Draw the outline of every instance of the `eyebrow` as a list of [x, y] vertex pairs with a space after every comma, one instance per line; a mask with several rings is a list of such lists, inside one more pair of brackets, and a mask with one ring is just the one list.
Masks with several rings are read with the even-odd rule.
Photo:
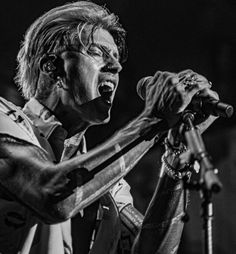
[[112, 48], [108, 47], [107, 46], [102, 44], [96, 43], [93, 42], [89, 47], [94, 46], [95, 46], [102, 49], [106, 53], [109, 55], [112, 53], [110, 52], [113, 52], [113, 56], [118, 59], [120, 59], [120, 55], [118, 49], [114, 50]]

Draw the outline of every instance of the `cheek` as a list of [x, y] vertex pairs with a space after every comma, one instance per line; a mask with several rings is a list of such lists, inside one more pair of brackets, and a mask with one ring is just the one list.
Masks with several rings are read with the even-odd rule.
[[88, 101], [96, 92], [96, 87], [97, 75], [99, 68], [95, 68], [98, 67], [90, 61], [83, 60], [85, 59], [80, 59], [80, 61], [76, 60], [72, 61], [66, 66], [67, 80], [67, 84], [70, 93], [73, 98], [78, 104], [82, 104]]

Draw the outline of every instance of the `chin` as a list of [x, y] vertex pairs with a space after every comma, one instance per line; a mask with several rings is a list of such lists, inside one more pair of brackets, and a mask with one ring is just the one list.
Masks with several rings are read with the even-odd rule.
[[101, 125], [106, 124], [110, 121], [110, 114], [109, 114], [106, 116], [100, 117], [96, 119], [96, 120], [93, 124], [97, 125]]
[[111, 113], [112, 103], [108, 104], [109, 103], [104, 103], [100, 98], [97, 100], [92, 102], [96, 102], [97, 103], [93, 103], [93, 107], [89, 108], [88, 114], [87, 114], [89, 117], [89, 122], [93, 125], [98, 125], [105, 124], [109, 122], [111, 117]]
[[106, 124], [110, 122], [110, 116], [104, 120], [103, 123], [104, 124]]

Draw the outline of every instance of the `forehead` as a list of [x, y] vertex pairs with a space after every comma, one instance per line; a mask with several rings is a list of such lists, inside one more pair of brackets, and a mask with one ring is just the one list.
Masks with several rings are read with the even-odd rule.
[[87, 26], [85, 30], [84, 28], [82, 34], [82, 39], [86, 46], [87, 45], [91, 44], [91, 43], [105, 46], [111, 50], [112, 50], [118, 53], [118, 49], [113, 37], [112, 36], [108, 31], [102, 28], [98, 28], [93, 31], [93, 30], [92, 26]]

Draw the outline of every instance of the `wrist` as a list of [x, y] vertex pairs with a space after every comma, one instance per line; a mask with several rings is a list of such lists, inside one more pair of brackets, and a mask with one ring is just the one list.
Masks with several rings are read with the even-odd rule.
[[187, 148], [184, 143], [181, 142], [175, 143], [174, 144], [170, 142], [168, 137], [166, 137], [163, 143], [165, 148], [165, 152], [166, 156], [172, 155], [174, 157], [179, 158], [180, 154], [181, 154], [187, 151]]
[[161, 158], [161, 160], [163, 164], [164, 168], [164, 172], [170, 177], [175, 180], [180, 180], [184, 178], [190, 179], [189, 178], [191, 177], [191, 173], [190, 166], [187, 164], [186, 164], [182, 167], [177, 166], [173, 166], [173, 162], [172, 164], [168, 161], [168, 157], [164, 154], [163, 155]]
[[[164, 130], [162, 129], [166, 127], [166, 126], [163, 122], [163, 120], [157, 117], [151, 117], [147, 115], [144, 113], [143, 113], [138, 117], [139, 127], [139, 131], [138, 131], [140, 136], [144, 136], [146, 135], [150, 136], [150, 140], [151, 139], [156, 136], [156, 135], [162, 131]], [[164, 125], [165, 127], [163, 127]]]
[[180, 162], [180, 155], [187, 151], [187, 150], [186, 146], [182, 143], [178, 144], [178, 146], [173, 146], [169, 141], [167, 137], [164, 142], [165, 146], [165, 150], [166, 150], [161, 159], [162, 161], [163, 167], [163, 171], [169, 176], [174, 179], [179, 180], [184, 178], [185, 177], [190, 178], [191, 174], [190, 165], [186, 162], [183, 166]]

